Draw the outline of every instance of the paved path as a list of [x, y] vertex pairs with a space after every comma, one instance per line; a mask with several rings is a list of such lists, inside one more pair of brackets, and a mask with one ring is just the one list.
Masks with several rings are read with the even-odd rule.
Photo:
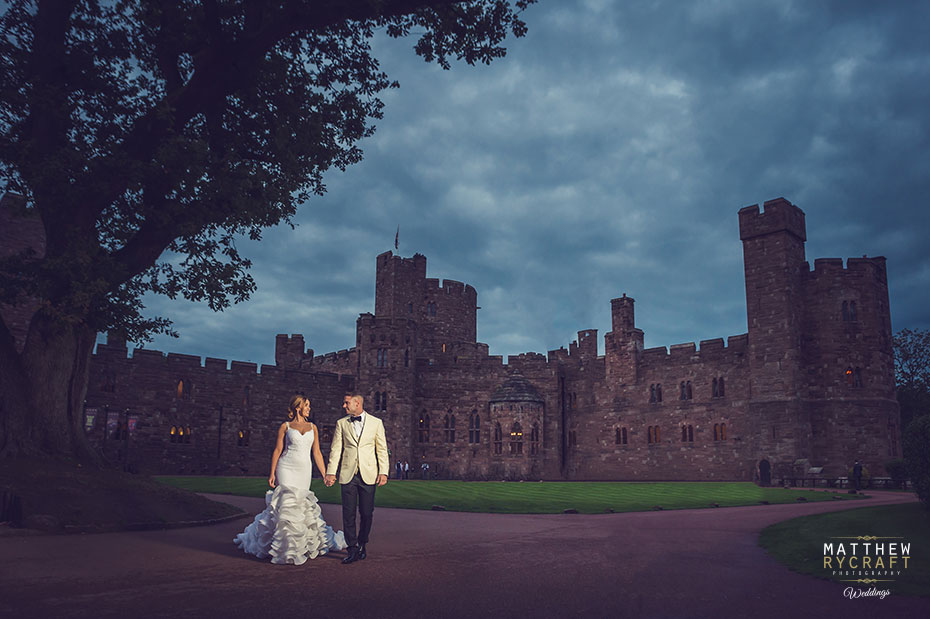
[[[340, 565], [341, 553], [316, 559], [302, 566], [275, 566], [241, 554], [230, 541], [249, 521], [240, 520], [210, 527], [89, 535], [0, 537], [0, 617], [260, 617], [268, 619], [318, 617], [745, 617], [754, 619], [800, 617], [930, 617], [930, 599], [895, 596], [850, 600], [842, 596], [842, 585], [792, 573], [766, 555], [756, 542], [759, 530], [770, 524], [797, 516], [850, 508], [846, 502], [598, 515], [494, 515], [378, 508], [367, 560], [348, 566]], [[911, 494], [874, 492], [874, 497], [855, 506], [894, 504], [914, 500]], [[264, 505], [261, 499], [211, 496], [256, 512]], [[323, 505], [326, 521], [340, 523], [339, 506]]]

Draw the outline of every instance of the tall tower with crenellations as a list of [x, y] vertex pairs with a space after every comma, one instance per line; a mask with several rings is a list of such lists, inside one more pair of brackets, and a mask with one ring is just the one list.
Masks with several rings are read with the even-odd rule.
[[802, 348], [804, 295], [802, 273], [806, 268], [804, 244], [806, 240], [805, 216], [802, 210], [783, 198], [765, 201], [761, 212], [758, 205], [747, 206], [739, 211], [739, 230], [743, 247], [749, 345], [748, 350], [750, 377], [749, 385], [753, 448], [762, 460], [784, 463], [811, 458], [811, 428], [808, 412], [801, 399], [804, 382], [804, 366]]

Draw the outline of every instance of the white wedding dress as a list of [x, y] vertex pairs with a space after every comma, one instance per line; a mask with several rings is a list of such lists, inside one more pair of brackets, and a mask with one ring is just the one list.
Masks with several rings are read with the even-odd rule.
[[316, 495], [309, 489], [312, 471], [311, 448], [315, 437], [312, 429], [304, 434], [288, 426], [284, 438], [284, 449], [275, 468], [276, 488], [267, 492], [265, 497], [266, 507], [245, 530], [234, 538], [234, 542], [244, 551], [260, 558], [271, 557], [271, 563], [299, 565], [331, 550], [341, 550], [347, 547], [343, 531], [336, 532], [323, 520]]

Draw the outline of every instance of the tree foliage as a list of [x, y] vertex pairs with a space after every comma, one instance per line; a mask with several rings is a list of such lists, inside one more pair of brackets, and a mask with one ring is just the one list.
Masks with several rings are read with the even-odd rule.
[[363, 158], [357, 142], [372, 133], [384, 107], [377, 94], [398, 84], [381, 70], [369, 43], [379, 31], [395, 38], [415, 35], [414, 53], [447, 69], [453, 60], [485, 64], [505, 55], [504, 39], [527, 32], [520, 14], [536, 0], [248, 0], [163, 2], [159, 0], [13, 0], [0, 18], [0, 172], [7, 189], [21, 193], [42, 218], [47, 240], [45, 257], [21, 253], [0, 263], [0, 301], [13, 304], [26, 297], [40, 299], [47, 316], [98, 331], [117, 330], [136, 342], [171, 329], [168, 319], [144, 316], [140, 298], [148, 292], [206, 302], [215, 311], [247, 298], [256, 286], [248, 273], [249, 260], [238, 252], [234, 239], [241, 234], [260, 239], [263, 228], [291, 220], [299, 205], [325, 192], [323, 173], [332, 168], [344, 169]]
[[930, 414], [930, 331], [922, 330], [903, 329], [896, 334], [893, 339], [895, 370], [896, 393], [901, 409], [902, 426], [906, 426], [914, 418]]
[[903, 451], [909, 477], [914, 487], [915, 492], [926, 508], [930, 510], [930, 414], [915, 419], [905, 428], [903, 438]]

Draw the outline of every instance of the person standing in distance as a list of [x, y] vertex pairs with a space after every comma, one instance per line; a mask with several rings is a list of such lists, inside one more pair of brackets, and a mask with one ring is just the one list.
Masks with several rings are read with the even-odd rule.
[[[335, 483], [337, 470], [341, 487], [341, 495], [345, 540], [348, 546], [348, 554], [342, 563], [348, 564], [367, 557], [366, 547], [371, 530], [376, 486], [387, 484], [388, 456], [384, 427], [380, 419], [363, 410], [364, 397], [359, 394], [345, 395], [343, 406], [348, 415], [336, 423], [324, 484], [329, 487]], [[359, 526], [356, 530], [356, 511], [360, 516]]]

